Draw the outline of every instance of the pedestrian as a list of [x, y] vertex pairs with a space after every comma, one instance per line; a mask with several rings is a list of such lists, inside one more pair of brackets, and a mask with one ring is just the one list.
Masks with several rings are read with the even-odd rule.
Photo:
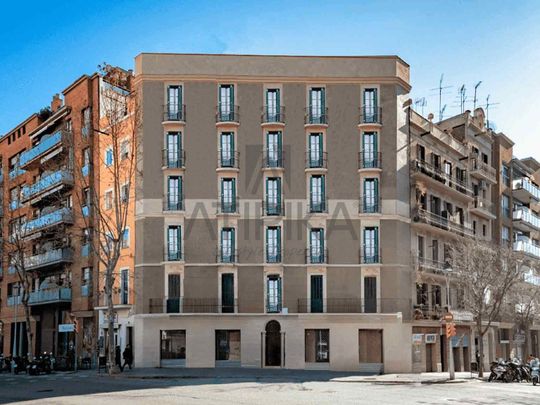
[[122, 372], [123, 370], [121, 362], [121, 355], [120, 346], [116, 346], [115, 349], [115, 364], [119, 367]]
[[132, 369], [133, 355], [132, 350], [130, 344], [127, 344], [124, 350], [123, 355], [124, 363], [122, 367], [121, 366], [122, 372], [124, 367], [127, 365], [128, 365], [130, 370]]

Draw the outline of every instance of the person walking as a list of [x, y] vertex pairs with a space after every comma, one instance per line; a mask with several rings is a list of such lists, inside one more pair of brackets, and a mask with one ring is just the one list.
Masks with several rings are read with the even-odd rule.
[[122, 367], [121, 366], [122, 372], [124, 367], [127, 365], [128, 365], [130, 370], [132, 369], [133, 355], [132, 350], [130, 344], [127, 344], [124, 350], [123, 355], [124, 363]]

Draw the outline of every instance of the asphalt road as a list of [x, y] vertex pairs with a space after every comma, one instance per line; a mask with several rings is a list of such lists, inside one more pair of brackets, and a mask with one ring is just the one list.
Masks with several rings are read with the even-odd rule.
[[56, 374], [30, 377], [25, 375], [15, 376], [4, 374], [0, 375], [0, 403], [12, 403], [22, 401], [39, 404], [107, 404], [114, 403], [145, 404], [154, 402], [160, 405], [171, 404], [255, 404], [259, 405], [287, 403], [296, 404], [388, 404], [394, 405], [417, 404], [514, 404], [519, 405], [540, 403], [540, 386], [535, 387], [527, 383], [488, 383], [475, 380], [463, 383], [420, 385], [386, 385], [354, 382], [310, 381], [304, 378], [291, 382], [286, 382], [270, 377], [251, 379], [228, 378], [156, 379], [122, 378], [99, 376], [93, 371], [74, 374]]

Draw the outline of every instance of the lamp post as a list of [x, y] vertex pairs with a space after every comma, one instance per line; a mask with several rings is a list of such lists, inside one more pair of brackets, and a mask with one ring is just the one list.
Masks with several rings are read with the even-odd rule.
[[[447, 336], [447, 354], [448, 362], [449, 380], [455, 380], [454, 360], [453, 358], [451, 338]], [[447, 313], [451, 315], [450, 294], [450, 286], [449, 277], [453, 270], [449, 264], [446, 264], [443, 270], [445, 275], [446, 283], [446, 295]], [[446, 324], [447, 323], [452, 321], [446, 320]]]

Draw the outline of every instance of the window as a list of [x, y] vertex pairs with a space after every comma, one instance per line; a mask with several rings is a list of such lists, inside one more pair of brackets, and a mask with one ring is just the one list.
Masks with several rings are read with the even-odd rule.
[[220, 121], [235, 121], [234, 112], [234, 85], [220, 85], [219, 90], [219, 102], [218, 109], [219, 117], [218, 117]]
[[168, 287], [167, 298], [167, 313], [180, 313], [181, 284], [181, 274], [168, 274], [167, 283]]
[[504, 226], [501, 229], [501, 238], [503, 242], [509, 242], [510, 240], [510, 230], [508, 227]]
[[422, 259], [425, 257], [424, 246], [424, 237], [419, 235], [417, 237], [418, 259]]
[[82, 152], [82, 164], [81, 171], [83, 176], [87, 176], [89, 175], [90, 163], [91, 159], [90, 158], [90, 148], [84, 148]]
[[326, 212], [325, 182], [325, 175], [315, 175], [310, 177], [310, 213], [319, 213]]
[[325, 89], [321, 87], [312, 87], [309, 92], [309, 123], [314, 124], [326, 124], [326, 117], [325, 94]]
[[379, 123], [378, 99], [377, 88], [366, 88], [363, 92], [363, 108], [362, 112], [363, 118], [362, 123]]
[[323, 137], [322, 133], [311, 133], [309, 136], [308, 154], [307, 161], [307, 168], [320, 168], [324, 167], [324, 163], [323, 142]]
[[90, 134], [91, 128], [91, 108], [85, 108], [82, 112], [82, 135], [87, 138]]
[[221, 276], [221, 313], [235, 313], [235, 296], [234, 277], [234, 273], [223, 273]]
[[309, 312], [314, 313], [320, 313], [324, 312], [324, 280], [323, 275], [315, 274], [310, 276], [310, 301]]
[[267, 263], [277, 263], [281, 262], [281, 227], [275, 226], [267, 227], [266, 232], [266, 259]]
[[20, 204], [20, 189], [19, 187], [15, 187], [10, 190], [10, 210], [14, 210], [19, 208]]
[[360, 163], [360, 169], [371, 168], [376, 168], [380, 167], [380, 164], [378, 156], [378, 138], [376, 132], [364, 132], [362, 135], [362, 149]]
[[282, 306], [282, 281], [280, 275], [268, 275], [267, 278], [267, 309], [266, 307], [268, 313], [280, 313]]
[[362, 212], [367, 213], [375, 213], [379, 212], [379, 183], [378, 179], [374, 178], [368, 178], [364, 179], [364, 183], [363, 187], [364, 191], [364, 197], [362, 201]]
[[127, 269], [122, 269], [121, 272], [121, 279], [120, 300], [120, 304], [125, 305], [129, 304], [129, 270]]
[[129, 190], [130, 184], [128, 183], [124, 184], [123, 184], [120, 189], [121, 198], [121, 202], [125, 204], [128, 203], [129, 199]]
[[125, 140], [121, 142], [120, 147], [120, 160], [124, 160], [128, 158], [129, 156], [129, 141], [127, 140]]
[[266, 122], [282, 122], [283, 118], [280, 111], [280, 89], [266, 89]]
[[378, 227], [366, 227], [363, 231], [363, 263], [379, 263], [379, 246]]
[[370, 276], [368, 277], [364, 277], [364, 306], [363, 310], [367, 313], [377, 313], [377, 277]]
[[438, 240], [433, 239], [432, 242], [432, 259], [434, 262], [438, 262], [439, 258], [439, 249]]
[[310, 230], [310, 237], [309, 241], [310, 245], [309, 252], [309, 263], [325, 263], [325, 250], [324, 246], [325, 242], [324, 237], [324, 229], [320, 228], [314, 228]]
[[510, 216], [510, 197], [508, 196], [503, 194], [501, 200], [502, 210], [503, 216], [507, 217], [508, 219]]
[[174, 211], [181, 211], [183, 208], [183, 192], [182, 188], [183, 184], [183, 180], [181, 176], [169, 176], [167, 180], [168, 187], [167, 196], [167, 209]]
[[92, 276], [92, 267], [86, 267], [82, 269], [81, 295], [84, 296], [91, 296]]
[[235, 240], [235, 228], [223, 228], [221, 232], [220, 262], [225, 263], [233, 263], [236, 261]]
[[108, 210], [112, 209], [113, 201], [113, 191], [111, 190], [105, 192], [104, 200], [104, 206], [106, 210]]
[[167, 89], [167, 116], [168, 120], [173, 121], [178, 121], [183, 120], [183, 116], [182, 105], [183, 104], [182, 97], [182, 86], [174, 85], [176, 86], [169, 86]]
[[485, 224], [483, 224], [482, 227], [482, 233], [483, 237], [486, 237], [487, 235], [487, 228]]
[[181, 260], [182, 256], [181, 251], [181, 226], [176, 225], [168, 226], [167, 233], [167, 261], [177, 261]]
[[234, 134], [233, 132], [225, 132], [220, 134], [220, 167], [236, 167], [235, 157]]
[[282, 214], [281, 210], [282, 206], [281, 201], [281, 178], [278, 177], [266, 178], [266, 215], [280, 215]]
[[161, 330], [160, 337], [161, 335], [160, 344], [160, 363], [162, 367], [167, 366], [185, 366], [186, 352], [186, 330]]
[[283, 167], [282, 156], [282, 132], [278, 131], [267, 132], [266, 152], [265, 167]]
[[179, 132], [168, 132], [166, 139], [167, 144], [166, 157], [166, 167], [171, 168], [179, 168], [183, 167], [182, 139], [182, 134]]
[[216, 361], [228, 361], [241, 362], [241, 335], [240, 330], [216, 330]]
[[121, 243], [121, 248], [128, 248], [130, 244], [130, 232], [129, 228], [125, 228], [123, 233]]
[[416, 284], [416, 301], [417, 305], [419, 305], [423, 307], [422, 309], [426, 309], [429, 305], [428, 294], [428, 284], [424, 283], [420, 283], [422, 284]]
[[108, 168], [109, 167], [113, 164], [113, 149], [110, 147], [106, 149], [105, 154], [105, 164]]
[[442, 303], [441, 286], [437, 285], [432, 285], [431, 288], [431, 298], [432, 306], [441, 308]]
[[330, 359], [329, 342], [329, 329], [307, 329], [305, 332], [305, 363], [328, 363]]
[[232, 213], [236, 212], [236, 182], [234, 178], [223, 178], [221, 181], [221, 211], [224, 213]]
[[503, 184], [508, 187], [510, 186], [510, 171], [509, 167], [505, 164], [503, 164], [502, 167], [502, 174]]

